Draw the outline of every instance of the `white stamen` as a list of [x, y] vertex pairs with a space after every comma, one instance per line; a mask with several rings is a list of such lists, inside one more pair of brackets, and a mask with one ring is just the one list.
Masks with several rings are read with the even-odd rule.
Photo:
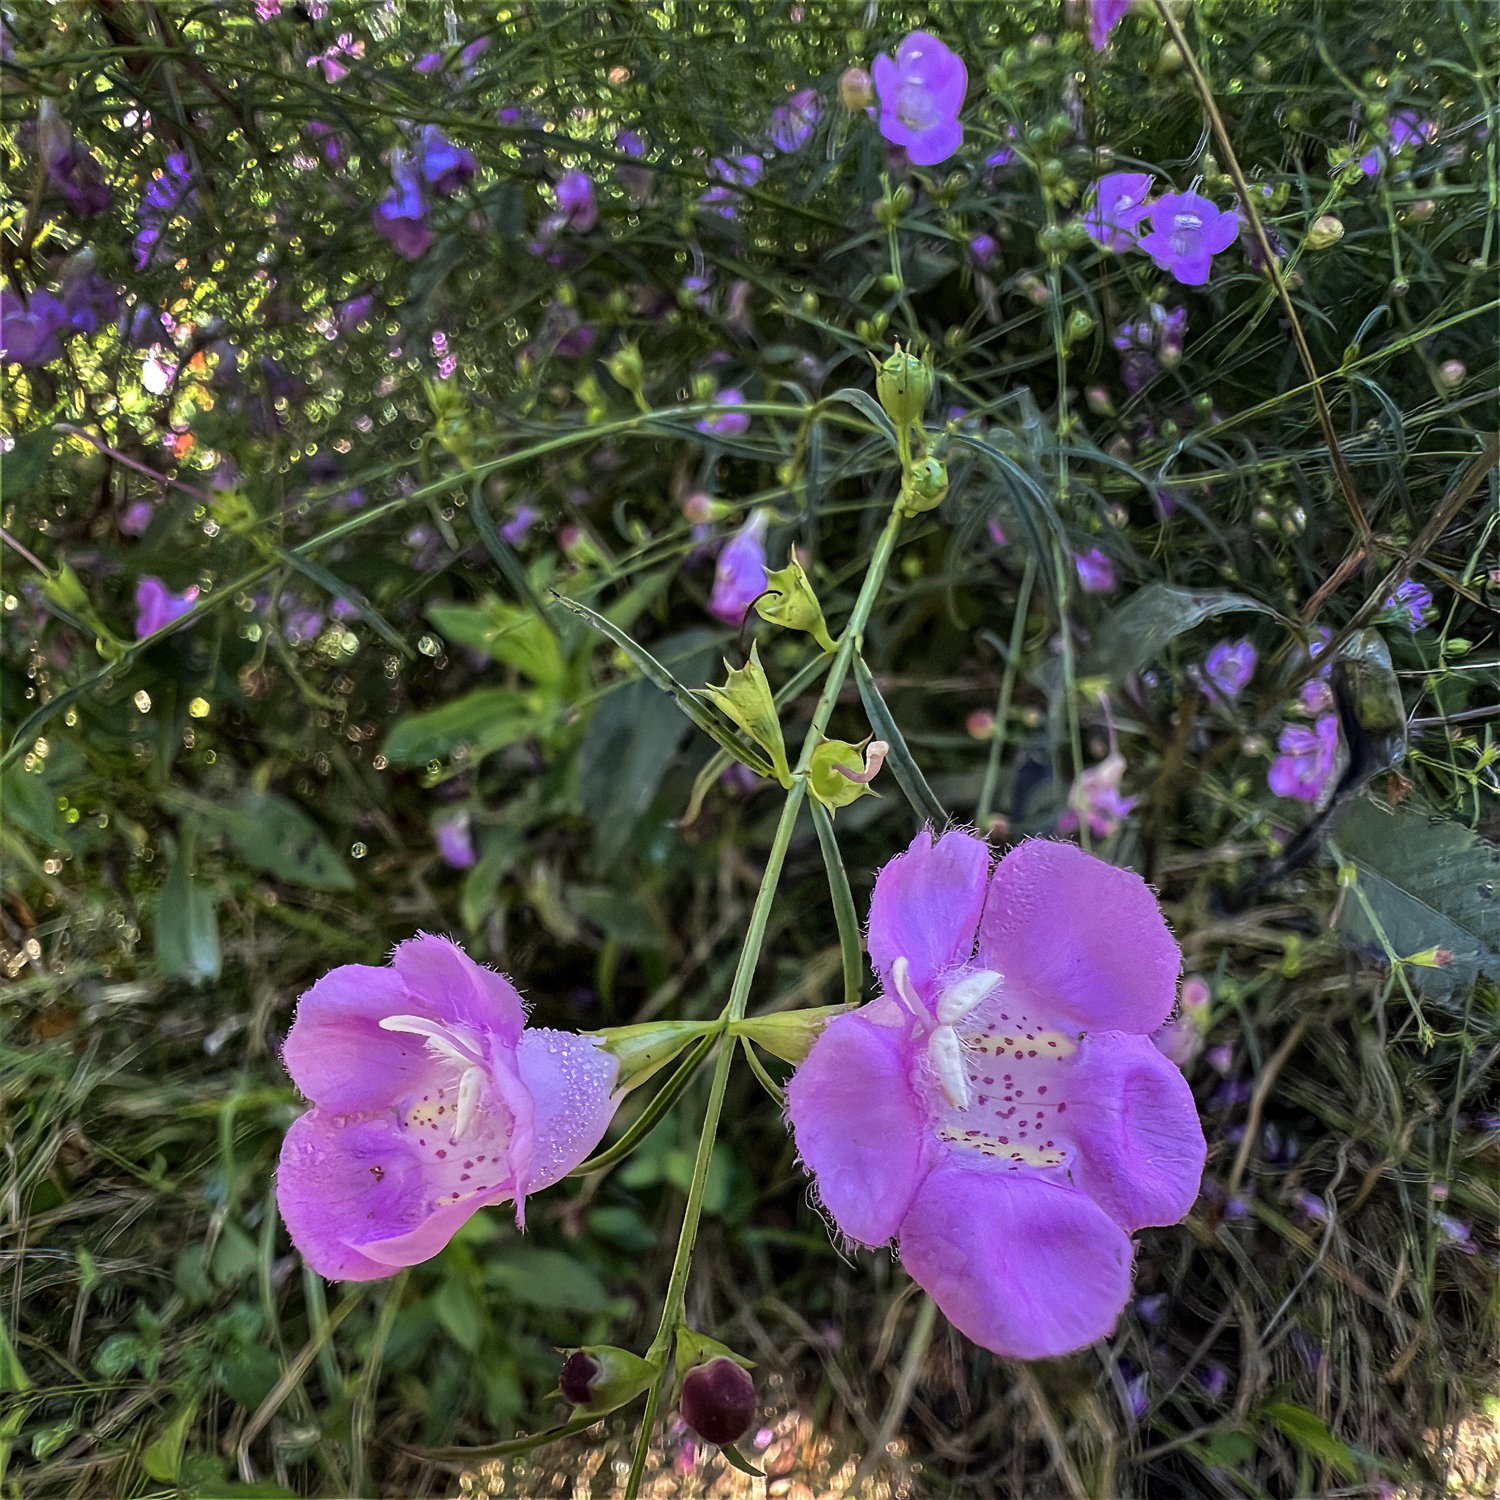
[[967, 1073], [964, 1066], [961, 1042], [952, 1024], [940, 1024], [930, 1034], [927, 1045], [927, 1054], [945, 1098], [952, 1107], [959, 1110], [967, 1109], [970, 1101]]
[[936, 1009], [936, 1016], [940, 1025], [951, 1025], [966, 1016], [985, 1000], [1002, 981], [1003, 977], [998, 971], [982, 970], [968, 975], [946, 990], [939, 998]]
[[899, 1001], [912, 1017], [919, 1019], [923, 1017], [924, 1011], [911, 982], [908, 961], [904, 956], [898, 956], [892, 963], [892, 979]]
[[380, 1028], [390, 1032], [412, 1034], [423, 1038], [428, 1048], [436, 1055], [468, 1067], [480, 1062], [479, 1057], [447, 1028], [441, 1024], [418, 1016], [401, 1014], [383, 1018], [379, 1023]]
[[464, 1070], [459, 1082], [455, 1121], [451, 1139], [455, 1144], [468, 1130], [478, 1112], [483, 1084], [483, 1070], [472, 1065]]

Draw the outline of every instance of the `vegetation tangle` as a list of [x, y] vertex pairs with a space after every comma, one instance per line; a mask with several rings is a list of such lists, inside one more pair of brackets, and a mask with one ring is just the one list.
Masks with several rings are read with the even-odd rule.
[[1491, 1495], [1500, 1479], [1500, 853], [1500, 480], [1496, 16], [1459, 0], [1021, 0], [1009, 5], [759, 1], [17, 0], [0, 12], [3, 647], [5, 1311], [0, 1359], [0, 1485], [9, 1496], [621, 1495], [1227, 1497]]

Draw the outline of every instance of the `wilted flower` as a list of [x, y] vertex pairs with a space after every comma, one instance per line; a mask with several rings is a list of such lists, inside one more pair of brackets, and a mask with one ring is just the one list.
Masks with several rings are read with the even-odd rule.
[[371, 1281], [432, 1257], [478, 1209], [513, 1199], [522, 1225], [526, 1196], [558, 1181], [582, 1161], [602, 1138], [613, 1116], [618, 1062], [589, 1036], [527, 1027], [521, 999], [508, 979], [473, 962], [458, 946], [440, 937], [421, 935], [396, 947], [389, 968], [347, 964], [328, 973], [302, 996], [283, 1050], [283, 1063], [313, 1107], [293, 1123], [282, 1146], [277, 1199], [293, 1241], [314, 1270], [332, 1279]]
[[879, 129], [886, 140], [905, 149], [912, 163], [925, 166], [939, 164], [954, 154], [962, 144], [963, 130], [958, 118], [967, 89], [967, 72], [963, 61], [940, 40], [920, 30], [905, 37], [893, 59], [882, 52], [873, 63], [873, 82], [880, 101]]
[[1388, 610], [1405, 613], [1408, 628], [1414, 633], [1422, 628], [1433, 606], [1432, 594], [1425, 586], [1410, 578], [1400, 584], [1384, 602], [1384, 607]]
[[769, 138], [777, 150], [786, 153], [798, 151], [806, 144], [821, 114], [821, 104], [815, 89], [808, 88], [799, 91], [773, 110], [769, 125]]
[[686, 1426], [706, 1441], [720, 1445], [737, 1442], [749, 1428], [755, 1416], [755, 1389], [752, 1377], [744, 1367], [728, 1356], [720, 1356], [687, 1371], [683, 1378], [679, 1409]]
[[904, 1266], [963, 1334], [1001, 1355], [1032, 1359], [1066, 1353], [1110, 1333], [1130, 1296], [1133, 1230], [1178, 1222], [1197, 1195], [1206, 1150], [1193, 1099], [1182, 1075], [1147, 1039], [1173, 1009], [1181, 954], [1143, 880], [1066, 844], [1034, 839], [1013, 848], [991, 872], [988, 845], [961, 830], [936, 839], [926, 830], [877, 876], [868, 931], [869, 952], [882, 984], [881, 998], [830, 1023], [787, 1085], [788, 1110], [797, 1146], [825, 1208], [848, 1239], [878, 1247], [897, 1235]]
[[142, 577], [138, 582], [135, 594], [136, 613], [135, 632], [138, 639], [142, 639], [163, 629], [191, 609], [199, 594], [198, 586], [191, 586], [180, 594], [171, 593], [160, 579], [148, 575]]
[[[616, 176], [624, 190], [634, 198], [644, 198], [650, 190], [651, 176], [649, 169], [621, 164], [616, 169]], [[621, 131], [614, 139], [615, 149], [631, 159], [639, 159], [645, 156], [645, 141], [634, 131]]]
[[726, 624], [738, 628], [752, 603], [767, 587], [765, 536], [769, 521], [769, 513], [763, 509], [752, 513], [740, 530], [726, 541], [718, 558], [709, 606], [710, 613]]
[[54, 100], [44, 97], [39, 107], [37, 130], [38, 147], [46, 174], [80, 218], [91, 217], [105, 210], [111, 201], [111, 191], [102, 179], [97, 162], [84, 145], [75, 137]]
[[1086, 0], [1090, 43], [1096, 52], [1104, 50], [1111, 32], [1129, 10], [1133, 0]]
[[431, 245], [433, 234], [426, 222], [426, 204], [423, 192], [421, 170], [403, 149], [392, 153], [391, 167], [393, 187], [371, 214], [376, 231], [390, 241], [399, 254], [411, 261], [419, 260]]
[[1083, 222], [1091, 240], [1102, 248], [1122, 252], [1136, 248], [1138, 243], [1135, 227], [1153, 211], [1146, 201], [1154, 183], [1154, 176], [1149, 173], [1118, 172], [1105, 175], [1093, 184]]
[[1232, 702], [1249, 682], [1257, 660], [1257, 652], [1253, 643], [1247, 639], [1236, 641], [1223, 641], [1212, 647], [1206, 659], [1204, 669], [1208, 681], [1221, 697]]
[[1116, 581], [1113, 564], [1110, 558], [1098, 548], [1091, 548], [1086, 552], [1075, 554], [1074, 559], [1075, 568], [1081, 585], [1086, 592], [1093, 593], [1110, 592], [1116, 585]]
[[1235, 210], [1221, 211], [1208, 199], [1190, 191], [1185, 193], [1165, 194], [1150, 205], [1147, 216], [1152, 226], [1151, 232], [1140, 236], [1138, 246], [1150, 255], [1155, 264], [1184, 285], [1202, 285], [1208, 280], [1213, 255], [1227, 248], [1239, 233], [1239, 219]]
[[1335, 766], [1339, 747], [1339, 729], [1337, 716], [1331, 713], [1320, 716], [1313, 726], [1289, 725], [1282, 730], [1278, 743], [1279, 754], [1270, 766], [1267, 779], [1270, 790], [1276, 795], [1310, 803], [1318, 799]]

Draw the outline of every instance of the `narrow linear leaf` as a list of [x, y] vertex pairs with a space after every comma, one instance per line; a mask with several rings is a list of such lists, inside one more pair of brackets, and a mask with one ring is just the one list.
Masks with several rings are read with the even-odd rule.
[[863, 658], [857, 654], [853, 658], [855, 678], [868, 718], [877, 738], [885, 741], [890, 746], [887, 761], [900, 787], [919, 819], [941, 829], [949, 822], [948, 814], [936, 797], [916, 763], [895, 720]]
[[554, 593], [559, 603], [581, 617], [625, 652], [646, 678], [670, 696], [688, 718], [732, 755], [760, 775], [770, 777], [773, 773], [770, 763], [760, 751], [729, 729], [713, 714], [653, 655], [604, 617], [576, 600]]
[[477, 481], [470, 486], [469, 509], [483, 544], [507, 583], [519, 599], [528, 606], [551, 634], [557, 635], [557, 626], [530, 582], [520, 558], [501, 533], [489, 511]]
[[1292, 1403], [1276, 1402], [1265, 1407], [1262, 1412], [1285, 1436], [1310, 1457], [1331, 1464], [1347, 1481], [1357, 1479], [1359, 1472], [1359, 1464], [1355, 1453], [1334, 1435], [1322, 1418], [1312, 1411]]
[[313, 562], [294, 549], [276, 547], [276, 553], [281, 559], [329, 594], [348, 603], [363, 621], [406, 658], [411, 659], [414, 654], [401, 636], [368, 601], [363, 594], [320, 565]]
[[156, 951], [159, 970], [165, 977], [180, 978], [195, 984], [211, 982], [220, 976], [222, 965], [219, 931], [212, 893], [193, 873], [196, 844], [196, 825], [189, 819], [183, 823], [177, 846], [168, 867], [157, 910]]
[[844, 1003], [856, 1004], [860, 996], [863, 972], [863, 948], [860, 937], [859, 924], [846, 871], [843, 864], [831, 816], [826, 808], [815, 799], [808, 799], [824, 861], [839, 937], [844, 987]]
[[859, 388], [845, 387], [832, 392], [825, 400], [830, 401], [840, 401], [851, 405], [870, 421], [873, 426], [885, 436], [894, 449], [897, 445], [897, 435], [893, 423], [873, 397]]

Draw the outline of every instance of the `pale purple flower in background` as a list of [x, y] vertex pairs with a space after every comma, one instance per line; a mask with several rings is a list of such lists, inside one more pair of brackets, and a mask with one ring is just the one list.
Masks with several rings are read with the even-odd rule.
[[1433, 606], [1433, 595], [1425, 586], [1410, 578], [1400, 584], [1384, 602], [1384, 607], [1388, 610], [1404, 613], [1408, 629], [1414, 633], [1423, 627]]
[[167, 155], [164, 170], [156, 174], [146, 189], [139, 212], [141, 227], [134, 240], [134, 261], [137, 269], [146, 269], [165, 228], [179, 211], [185, 211], [192, 194], [192, 174], [189, 159], [184, 152], [174, 152]]
[[986, 530], [988, 538], [995, 547], [1004, 549], [1008, 544], [1008, 537], [1000, 523], [991, 519], [987, 524]]
[[753, 512], [742, 527], [726, 541], [718, 557], [709, 605], [710, 614], [729, 626], [739, 627], [752, 603], [765, 591], [767, 586], [765, 536], [769, 522], [769, 513], [763, 509]]
[[1203, 1040], [1200, 1031], [1189, 1021], [1184, 1018], [1173, 1018], [1151, 1035], [1152, 1044], [1173, 1064], [1185, 1071], [1194, 1063], [1202, 1050]]
[[558, 208], [556, 216], [559, 228], [565, 227], [579, 233], [586, 233], [595, 227], [598, 216], [594, 185], [588, 174], [581, 170], [570, 170], [561, 176], [555, 189]]
[[1124, 252], [1138, 247], [1136, 227], [1152, 211], [1147, 199], [1154, 183], [1154, 176], [1149, 173], [1119, 172], [1104, 175], [1092, 187], [1082, 222], [1091, 240], [1100, 247], [1118, 252]]
[[[621, 186], [631, 197], [639, 199], [647, 196], [651, 186], [651, 172], [645, 167], [622, 164], [616, 167], [616, 176]], [[615, 149], [625, 156], [637, 160], [645, 156], [645, 141], [634, 131], [621, 131], [614, 139]]]
[[477, 169], [475, 158], [467, 149], [457, 146], [435, 124], [422, 126], [418, 134], [414, 150], [417, 163], [423, 180], [442, 196], [451, 196], [475, 176]]
[[1319, 676], [1308, 680], [1299, 690], [1298, 699], [1301, 708], [1307, 713], [1315, 716], [1321, 714], [1331, 707], [1333, 701], [1331, 688], [1325, 676]]
[[1089, 593], [1110, 592], [1116, 585], [1116, 581], [1113, 564], [1110, 558], [1098, 548], [1091, 548], [1086, 552], [1075, 554], [1074, 559], [1075, 568], [1082, 588]]
[[[749, 428], [749, 414], [738, 411], [725, 411], [699, 420], [696, 426], [699, 431], [707, 434], [723, 436], [736, 436], [742, 434]], [[718, 393], [714, 400], [727, 406], [743, 404], [745, 397], [739, 388], [729, 388]]]
[[596, 1147], [613, 1117], [618, 1063], [592, 1036], [528, 1027], [520, 996], [507, 978], [473, 962], [460, 947], [440, 937], [421, 935], [396, 947], [389, 968], [350, 964], [334, 969], [302, 995], [283, 1049], [284, 1066], [313, 1107], [293, 1123], [281, 1148], [277, 1200], [293, 1241], [313, 1270], [333, 1280], [374, 1280], [429, 1259], [481, 1208], [514, 1199], [518, 1224], [524, 1226], [525, 1197], [562, 1179]]
[[1182, 1075], [1147, 1039], [1173, 1009], [1181, 954], [1148, 887], [1134, 872], [1116, 869], [1068, 844], [1033, 839], [1011, 850], [991, 872], [989, 846], [967, 832], [923, 832], [877, 875], [868, 928], [869, 955], [882, 983], [879, 999], [830, 1023], [787, 1085], [787, 1106], [798, 1152], [837, 1228], [851, 1241], [877, 1247], [897, 1236], [904, 1266], [957, 1328], [976, 1343], [1008, 1357], [1037, 1358], [1064, 1354], [1109, 1334], [1130, 1297], [1133, 1230], [1180, 1221], [1197, 1196], [1206, 1150], [1192, 1095]]
[[1223, 641], [1213, 647], [1206, 658], [1204, 669], [1208, 681], [1214, 690], [1227, 702], [1233, 702], [1248, 683], [1253, 673], [1258, 655], [1254, 644], [1246, 638], [1238, 641]]
[[155, 506], [151, 501], [139, 500], [128, 505], [119, 521], [118, 528], [123, 535], [137, 537], [143, 535], [148, 528], [155, 512]]
[[462, 809], [456, 813], [440, 819], [434, 827], [435, 841], [442, 859], [451, 868], [458, 870], [470, 869], [476, 862], [476, 853], [472, 838], [470, 814], [467, 809]]
[[1267, 781], [1270, 789], [1275, 795], [1312, 803], [1320, 796], [1335, 766], [1339, 748], [1338, 720], [1336, 714], [1324, 714], [1312, 726], [1288, 725], [1283, 729], [1278, 741], [1279, 754], [1269, 768]]
[[1150, 205], [1147, 217], [1152, 227], [1151, 232], [1140, 236], [1137, 245], [1151, 256], [1154, 263], [1184, 285], [1202, 285], [1208, 281], [1213, 256], [1231, 245], [1239, 233], [1239, 218], [1234, 210], [1221, 211], [1208, 199], [1190, 191], [1183, 193], [1165, 194]]
[[1073, 832], [1084, 823], [1095, 838], [1103, 839], [1113, 836], [1138, 802], [1138, 797], [1122, 797], [1120, 789], [1126, 766], [1125, 758], [1116, 750], [1112, 750], [1100, 763], [1081, 771], [1070, 790], [1067, 809], [1058, 817], [1059, 831]]
[[1130, 8], [1132, 0], [1086, 0], [1090, 43], [1096, 52], [1104, 50], [1111, 33]]
[[986, 268], [992, 264], [998, 253], [998, 244], [993, 236], [981, 232], [970, 237], [968, 247], [972, 258], [979, 267]]
[[47, 176], [65, 197], [76, 215], [81, 218], [91, 217], [105, 210], [111, 201], [111, 191], [102, 179], [97, 161], [73, 133], [54, 100], [43, 99], [39, 107], [37, 126], [38, 148]]
[[875, 58], [872, 68], [873, 82], [880, 101], [879, 129], [884, 139], [905, 149], [914, 165], [931, 166], [949, 159], [962, 145], [963, 130], [958, 118], [967, 90], [967, 70], [962, 60], [938, 38], [919, 30], [908, 35], [898, 47], [894, 59], [883, 53]]
[[1472, 1227], [1463, 1221], [1441, 1212], [1435, 1212], [1433, 1218], [1440, 1234], [1445, 1242], [1456, 1247], [1465, 1253], [1474, 1253], [1476, 1247], [1471, 1243]]
[[821, 115], [821, 104], [815, 89], [807, 88], [797, 92], [772, 111], [769, 126], [769, 138], [777, 150], [784, 153], [792, 153], [801, 149], [809, 139]]
[[134, 597], [137, 611], [135, 632], [138, 639], [142, 639], [163, 629], [192, 609], [199, 593], [198, 586], [191, 586], [180, 594], [173, 594], [159, 578], [148, 575], [139, 579]]
[[1159, 303], [1151, 303], [1144, 317], [1122, 324], [1111, 338], [1112, 345], [1122, 353], [1122, 379], [1127, 391], [1134, 395], [1163, 368], [1172, 369], [1180, 363], [1183, 352], [1183, 340], [1188, 312], [1184, 305], [1167, 311]]
[[699, 198], [699, 203], [728, 218], [734, 218], [743, 195], [741, 189], [753, 187], [759, 180], [763, 171], [763, 158], [754, 154], [745, 154], [731, 158], [714, 158], [710, 164], [712, 173], [719, 181], [718, 185], [709, 188]]
[[320, 69], [326, 82], [331, 83], [341, 82], [348, 74], [350, 70], [343, 59], [361, 59], [364, 54], [364, 42], [353, 37], [351, 33], [339, 33], [335, 42], [322, 52], [307, 59], [307, 67]]
[[257, 19], [263, 22], [278, 18], [281, 14], [282, 0], [256, 0], [255, 12]]
[[1435, 139], [1437, 134], [1437, 124], [1423, 118], [1411, 110], [1399, 110], [1390, 116], [1387, 125], [1387, 140], [1385, 144], [1375, 146], [1360, 159], [1359, 166], [1366, 177], [1377, 176], [1391, 155], [1415, 150]]
[[0, 359], [7, 363], [28, 366], [41, 366], [61, 357], [61, 336], [68, 326], [68, 311], [64, 303], [50, 292], [37, 290], [24, 300], [10, 287], [0, 288]]
[[511, 516], [500, 529], [500, 533], [506, 542], [513, 547], [520, 545], [540, 517], [540, 511], [527, 504], [523, 503], [518, 505]]
[[393, 185], [391, 190], [372, 212], [372, 221], [377, 232], [387, 239], [401, 256], [412, 261], [422, 258], [432, 243], [433, 235], [426, 222], [426, 208], [420, 168], [403, 149], [392, 152], [391, 167]]

